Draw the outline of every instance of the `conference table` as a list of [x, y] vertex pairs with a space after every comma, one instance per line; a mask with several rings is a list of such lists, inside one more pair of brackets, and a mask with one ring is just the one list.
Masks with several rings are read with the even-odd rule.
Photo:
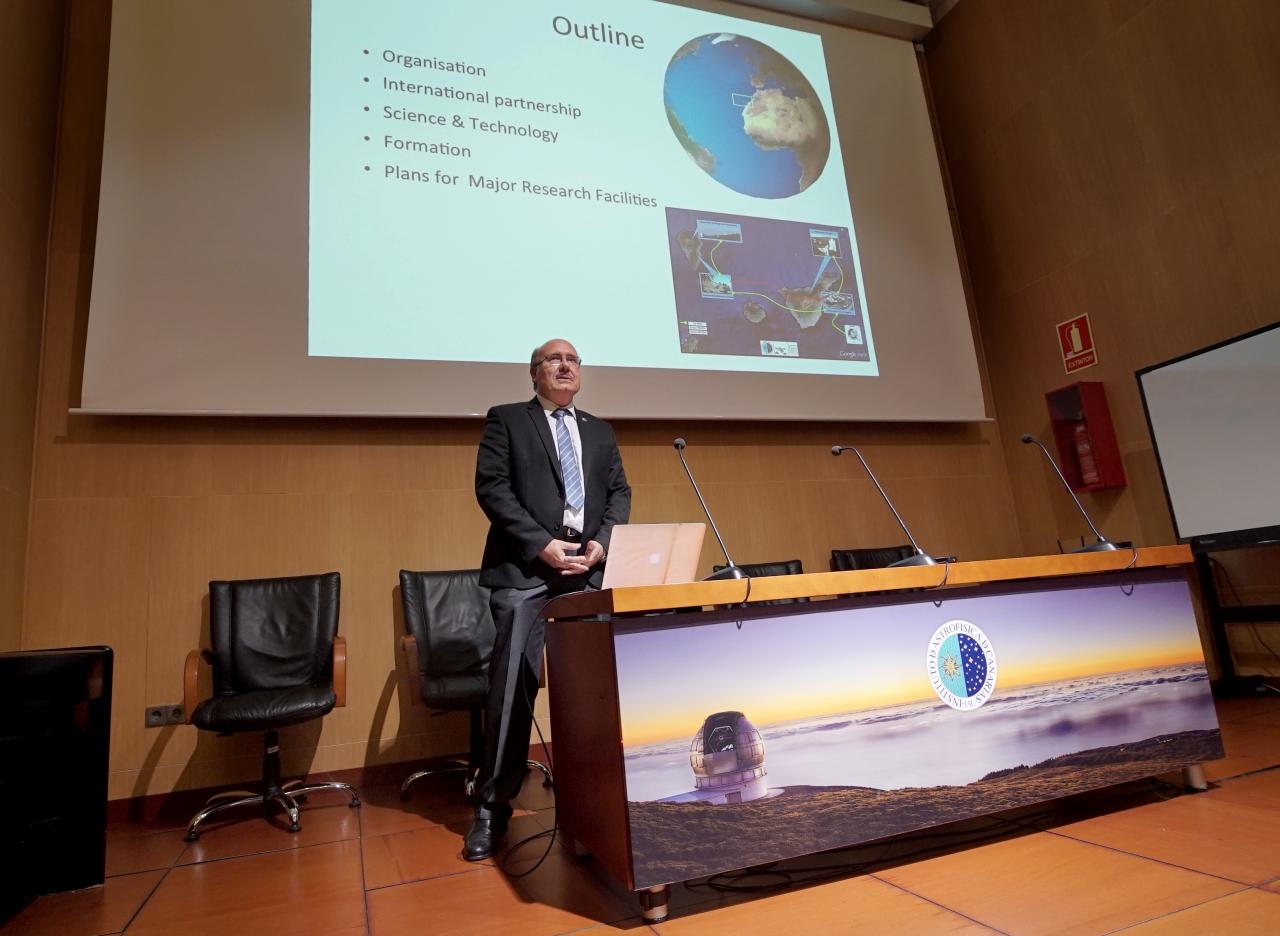
[[1200, 763], [1224, 756], [1189, 583], [1192, 555], [1185, 545], [1086, 553], [603, 590], [562, 596], [547, 605], [547, 646], [558, 825], [569, 848], [592, 856], [624, 886], [637, 892], [647, 921], [665, 919], [670, 884], [913, 832], [1181, 769], [1192, 785], [1204, 785]]

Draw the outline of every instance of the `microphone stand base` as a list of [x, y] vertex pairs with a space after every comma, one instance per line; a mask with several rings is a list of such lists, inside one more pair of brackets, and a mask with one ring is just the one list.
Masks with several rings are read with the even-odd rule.
[[724, 568], [706, 577], [703, 581], [738, 580], [749, 578], [742, 568], [735, 565], [729, 565]]
[[1112, 542], [1104, 539], [1069, 551], [1073, 554], [1080, 553], [1088, 553], [1114, 551], [1119, 548]]
[[923, 552], [919, 552], [914, 555], [890, 564], [888, 568], [901, 567], [928, 566], [935, 566], [939, 563], [931, 556]]

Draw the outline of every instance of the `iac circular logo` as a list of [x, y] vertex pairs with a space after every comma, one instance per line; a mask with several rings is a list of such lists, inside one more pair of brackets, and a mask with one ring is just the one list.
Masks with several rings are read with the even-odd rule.
[[997, 660], [991, 642], [982, 630], [968, 621], [952, 620], [939, 627], [929, 642], [927, 654], [927, 670], [932, 687], [941, 700], [952, 708], [965, 711], [977, 709], [989, 699], [996, 686]]

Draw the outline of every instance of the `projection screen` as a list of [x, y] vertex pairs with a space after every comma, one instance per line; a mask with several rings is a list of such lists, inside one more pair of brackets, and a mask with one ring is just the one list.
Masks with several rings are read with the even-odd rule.
[[985, 418], [974, 344], [923, 90], [911, 43], [723, 3], [680, 5], [649, 0], [490, 0], [484, 4], [252, 0], [116, 0], [113, 11], [100, 207], [81, 409], [87, 412], [465, 416], [529, 393], [528, 354], [551, 336], [571, 339], [585, 361], [583, 405], [607, 417], [932, 420]]

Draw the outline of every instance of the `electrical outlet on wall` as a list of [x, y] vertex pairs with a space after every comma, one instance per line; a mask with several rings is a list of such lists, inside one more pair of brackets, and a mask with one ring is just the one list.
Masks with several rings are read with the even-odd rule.
[[183, 724], [185, 720], [183, 704], [166, 704], [168, 705], [147, 706], [144, 711], [144, 724], [148, 728], [179, 724]]

